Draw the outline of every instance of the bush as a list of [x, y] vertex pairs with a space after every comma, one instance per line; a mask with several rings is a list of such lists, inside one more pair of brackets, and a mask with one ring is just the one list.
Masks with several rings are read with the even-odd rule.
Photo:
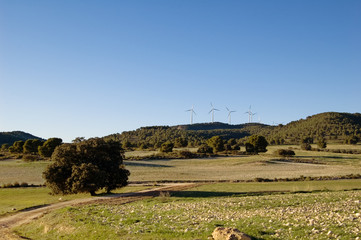
[[172, 152], [174, 147], [174, 144], [168, 141], [169, 142], [166, 142], [161, 145], [160, 152], [166, 152], [164, 153]]
[[301, 149], [303, 150], [307, 150], [308, 151], [312, 149], [311, 145], [308, 143], [301, 143]]
[[178, 153], [179, 157], [186, 159], [189, 159], [197, 157], [197, 155], [187, 150], [183, 150], [185, 151], [179, 151]]
[[25, 156], [24, 154], [22, 159], [26, 162], [30, 162], [37, 161], [39, 160], [39, 156], [35, 155], [31, 155], [27, 154]]
[[212, 154], [213, 152], [213, 148], [207, 145], [208, 144], [204, 144], [200, 146], [197, 151], [199, 153], [207, 153]]
[[284, 157], [290, 157], [295, 155], [295, 152], [292, 150], [282, 149], [278, 149], [275, 153], [276, 155]]

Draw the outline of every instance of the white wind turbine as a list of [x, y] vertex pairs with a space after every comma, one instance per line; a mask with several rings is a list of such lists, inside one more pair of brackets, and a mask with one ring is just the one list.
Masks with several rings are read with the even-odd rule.
[[188, 110], [185, 111], [192, 113], [190, 115], [190, 124], [193, 124], [193, 114], [197, 114], [196, 113], [194, 110], [194, 105], [192, 105], [192, 108]]
[[212, 109], [208, 112], [211, 113], [212, 113], [212, 124], [214, 121], [214, 111], [221, 111], [218, 109], [214, 108], [213, 104], [211, 102], [211, 105]]
[[229, 110], [227, 106], [226, 108], [228, 112], [228, 123], [231, 124], [231, 113], [235, 112], [237, 112], [233, 110]]
[[252, 122], [252, 118], [255, 114], [256, 116], [256, 113], [253, 113], [251, 110], [251, 105], [250, 105], [249, 109], [246, 113], [245, 111], [245, 114], [248, 114], [249, 122], [250, 124]]

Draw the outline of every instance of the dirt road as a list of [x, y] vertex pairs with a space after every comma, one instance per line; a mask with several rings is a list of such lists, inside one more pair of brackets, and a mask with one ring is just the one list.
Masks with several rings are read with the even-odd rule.
[[11, 216], [0, 218], [0, 239], [9, 240], [18, 240], [23, 238], [15, 234], [11, 230], [12, 228], [29, 222], [34, 219], [38, 218], [51, 211], [62, 208], [68, 206], [72, 206], [90, 204], [100, 204], [104, 203], [111, 204], [123, 204], [157, 196], [162, 192], [180, 191], [189, 188], [196, 186], [196, 183], [181, 183], [177, 184], [169, 184], [150, 189], [144, 190], [138, 192], [119, 194], [114, 194], [100, 197], [96, 197], [81, 199], [77, 199], [48, 205], [23, 211]]

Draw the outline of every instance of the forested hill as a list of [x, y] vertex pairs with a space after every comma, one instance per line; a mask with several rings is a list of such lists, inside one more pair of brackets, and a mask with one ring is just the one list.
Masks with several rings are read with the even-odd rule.
[[343, 139], [348, 136], [353, 135], [361, 135], [361, 113], [346, 113], [330, 112], [326, 112], [307, 117], [306, 119], [300, 119], [300, 120], [291, 122], [286, 125], [280, 125], [274, 128], [271, 132], [267, 131], [261, 131], [261, 134], [267, 135], [268, 137], [272, 137], [277, 136], [288, 140], [294, 142], [299, 142], [300, 139], [304, 137], [314, 137], [312, 138], [324, 137], [327, 139]]
[[16, 141], [23, 140], [21, 141], [25, 141], [29, 139], [36, 139], [43, 140], [43, 139], [27, 133], [20, 131], [14, 131], [10, 132], [0, 132], [0, 146], [5, 143], [7, 143], [11, 145]]
[[190, 145], [198, 145], [205, 141], [209, 138], [216, 135], [220, 136], [225, 140], [232, 138], [238, 139], [252, 135], [257, 134], [265, 136], [268, 141], [275, 143], [281, 142], [298, 144], [301, 139], [305, 137], [310, 137], [317, 138], [322, 136], [328, 139], [335, 139], [342, 140], [351, 135], [361, 135], [361, 113], [356, 113], [352, 114], [348, 113], [327, 112], [325, 113], [317, 114], [306, 118], [291, 122], [286, 125], [271, 126], [257, 123], [252, 123], [233, 125], [218, 122], [214, 123], [204, 123], [187, 125], [169, 126], [163, 126], [143, 127], [133, 131], [124, 132], [121, 134], [112, 134], [103, 138], [120, 141], [134, 146], [153, 147], [158, 147], [163, 143], [167, 141], [174, 141], [178, 138], [186, 139]]

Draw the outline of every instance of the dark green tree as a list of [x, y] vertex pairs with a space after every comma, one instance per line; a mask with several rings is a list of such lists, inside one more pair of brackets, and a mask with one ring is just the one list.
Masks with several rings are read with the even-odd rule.
[[318, 139], [317, 144], [319, 148], [326, 148], [327, 147], [327, 143], [325, 139], [325, 138], [322, 137]]
[[23, 151], [23, 147], [25, 142], [21, 140], [14, 142], [14, 144], [13, 145], [9, 147], [9, 151], [12, 153], [22, 153]]
[[250, 153], [254, 153], [256, 154], [262, 152], [266, 152], [267, 150], [268, 143], [265, 137], [257, 135], [252, 135], [247, 141], [245, 147], [246, 145], [246, 152]]
[[54, 194], [70, 194], [75, 193], [88, 192], [93, 196], [97, 190], [104, 189], [108, 192], [118, 187], [126, 186], [130, 172], [123, 167], [123, 153], [119, 142], [106, 142], [101, 139], [90, 139], [78, 143], [64, 144], [56, 148], [52, 156], [53, 163], [49, 165], [43, 173], [47, 186], [51, 189]]
[[85, 137], [77, 137], [73, 140], [71, 141], [74, 143], [78, 143], [86, 140]]
[[48, 140], [43, 143], [43, 145], [38, 147], [38, 151], [41, 156], [46, 157], [51, 157], [52, 154], [57, 146], [60, 146], [62, 143], [62, 139], [58, 138], [49, 138]]
[[198, 148], [197, 152], [200, 153], [211, 153], [209, 154], [213, 153], [213, 148], [207, 145], [208, 144], [203, 144]]
[[224, 146], [224, 142], [220, 136], [215, 136], [211, 137], [211, 138], [207, 140], [207, 145], [208, 145], [213, 148], [213, 153], [215, 153], [220, 152], [225, 150]]
[[350, 135], [347, 139], [346, 137], [345, 143], [348, 144], [357, 144], [359, 140], [360, 139], [356, 136], [355, 135], [351, 136]]
[[307, 138], [303, 138], [301, 141], [301, 149], [304, 150], [310, 150], [312, 149], [311, 145], [313, 142], [313, 138], [309, 137], [305, 137]]
[[174, 147], [174, 144], [172, 142], [168, 141], [166, 142], [161, 145], [160, 152], [167, 152], [165, 153], [169, 152], [172, 152]]
[[26, 140], [23, 146], [23, 153], [28, 154], [37, 154], [38, 152], [38, 147], [42, 145], [44, 143], [41, 140], [37, 139], [30, 139]]
[[5, 143], [1, 145], [1, 149], [0, 150], [4, 152], [7, 151], [8, 151], [8, 150], [10, 146], [10, 144], [6, 143]]
[[182, 137], [178, 137], [180, 138], [176, 138], [174, 144], [175, 147], [179, 148], [186, 147], [188, 146], [188, 142], [187, 139], [186, 139]]

